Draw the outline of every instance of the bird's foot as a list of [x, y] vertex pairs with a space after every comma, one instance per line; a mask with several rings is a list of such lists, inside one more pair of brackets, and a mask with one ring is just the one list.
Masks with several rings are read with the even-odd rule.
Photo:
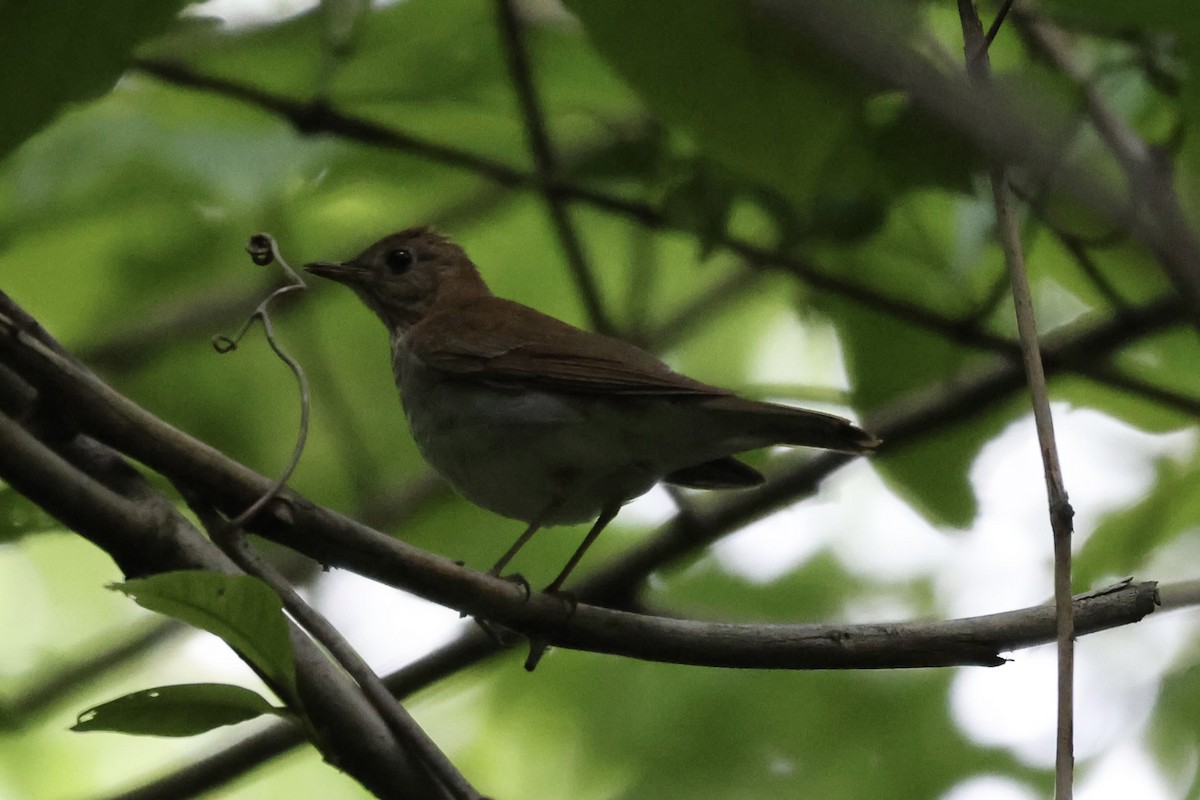
[[524, 594], [524, 600], [527, 601], [532, 597], [532, 590], [529, 581], [520, 573], [513, 573], [506, 575], [493, 575], [493, 577], [498, 577], [502, 580], [514, 583], [522, 589]]
[[578, 600], [574, 593], [568, 590], [564, 590], [553, 584], [552, 584], [544, 589], [542, 593], [549, 597], [557, 599], [563, 602], [567, 609], [567, 613], [564, 621], [569, 622], [576, 613], [578, 605]]
[[[557, 599], [564, 603], [567, 612], [563, 622], [569, 622], [577, 611], [578, 601], [574, 593], [561, 589], [557, 581], [545, 588], [542, 593], [547, 596]], [[524, 665], [525, 670], [530, 672], [534, 671], [551, 644], [547, 638], [540, 636], [534, 636], [529, 639], [530, 650]]]
[[[514, 573], [502, 576], [498, 575], [493, 572], [488, 572], [489, 575], [514, 584], [521, 588], [524, 594], [524, 601], [528, 601], [532, 595], [531, 585], [525, 577], [519, 573]], [[467, 612], [461, 610], [460, 615], [460, 619], [468, 616]]]

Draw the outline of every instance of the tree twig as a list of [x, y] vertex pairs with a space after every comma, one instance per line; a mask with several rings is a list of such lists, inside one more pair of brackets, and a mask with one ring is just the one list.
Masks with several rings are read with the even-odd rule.
[[255, 320], [261, 323], [267, 340], [274, 353], [290, 370], [298, 381], [301, 404], [297, 439], [287, 464], [269, 491], [265, 492], [229, 523], [234, 529], [240, 528], [278, 495], [298, 465], [306, 442], [309, 425], [310, 393], [306, 374], [297, 361], [284, 350], [275, 336], [269, 310], [272, 302], [290, 293], [305, 291], [306, 285], [303, 280], [281, 256], [276, 241], [269, 234], [262, 233], [252, 236], [246, 248], [255, 263], [261, 266], [278, 263], [291, 282], [275, 290], [258, 305], [234, 337], [219, 335], [213, 338], [213, 346], [219, 353], [228, 353], [235, 349]]
[[[1071, 595], [1073, 511], [1063, 482], [1032, 300], [1016, 221], [1012, 208], [1006, 168], [997, 162], [989, 170], [999, 238], [1009, 272], [1022, 352], [1044, 469], [1053, 539], [1057, 661], [1057, 719], [1055, 793], [1056, 800], [1069, 800], [1073, 795], [1074, 771], [1073, 731], [1074, 715], [1074, 653], [1075, 619]], [[978, 86], [990, 83], [989, 39], [985, 37], [973, 0], [959, 0], [958, 5], [962, 26], [968, 75]]]

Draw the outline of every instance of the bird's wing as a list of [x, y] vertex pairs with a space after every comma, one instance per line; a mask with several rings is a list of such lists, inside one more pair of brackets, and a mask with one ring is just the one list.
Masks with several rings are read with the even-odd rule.
[[658, 396], [729, 397], [732, 393], [674, 372], [654, 356], [622, 340], [582, 330], [521, 304], [493, 297], [475, 299], [446, 311], [432, 314], [408, 331], [407, 350], [427, 367], [452, 375], [467, 377], [498, 386], [576, 393]]

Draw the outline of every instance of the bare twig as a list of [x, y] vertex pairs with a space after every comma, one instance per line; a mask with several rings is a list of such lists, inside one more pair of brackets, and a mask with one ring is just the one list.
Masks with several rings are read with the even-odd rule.
[[1162, 611], [1193, 607], [1200, 605], [1200, 579], [1181, 582], [1161, 586], [1160, 602]]
[[[1043, 462], [1053, 537], [1054, 567], [1054, 592], [1057, 624], [1058, 696], [1055, 797], [1059, 800], [1070, 800], [1073, 794], [1074, 759], [1073, 750], [1073, 695], [1075, 622], [1071, 591], [1071, 548], [1073, 511], [1063, 482], [1031, 295], [1016, 221], [1012, 210], [1006, 168], [997, 162], [990, 171], [998, 234], [1009, 272], [1023, 358]], [[990, 63], [987, 51], [988, 41], [972, 0], [959, 0], [958, 5], [963, 31], [967, 70], [975, 84], [986, 85], [990, 80]]]
[[269, 345], [280, 360], [284, 362], [296, 377], [299, 386], [301, 405], [297, 440], [287, 464], [269, 492], [264, 493], [229, 523], [234, 528], [240, 528], [278, 495], [299, 463], [307, 437], [309, 425], [310, 393], [307, 378], [299, 363], [285, 352], [275, 336], [268, 308], [274, 300], [293, 292], [305, 290], [306, 284], [282, 257], [274, 238], [261, 232], [252, 236], [246, 248], [255, 262], [261, 266], [278, 263], [288, 276], [290, 283], [275, 290], [259, 304], [234, 337], [220, 335], [213, 338], [213, 346], [220, 354], [233, 351], [256, 319], [261, 322]]

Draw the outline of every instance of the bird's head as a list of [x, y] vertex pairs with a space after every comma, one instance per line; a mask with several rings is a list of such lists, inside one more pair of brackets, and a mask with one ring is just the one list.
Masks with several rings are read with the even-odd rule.
[[390, 330], [403, 332], [439, 307], [491, 294], [475, 266], [462, 248], [424, 225], [388, 235], [368, 247], [358, 255], [345, 262], [316, 262], [304, 265], [308, 272], [346, 284], [375, 312]]

